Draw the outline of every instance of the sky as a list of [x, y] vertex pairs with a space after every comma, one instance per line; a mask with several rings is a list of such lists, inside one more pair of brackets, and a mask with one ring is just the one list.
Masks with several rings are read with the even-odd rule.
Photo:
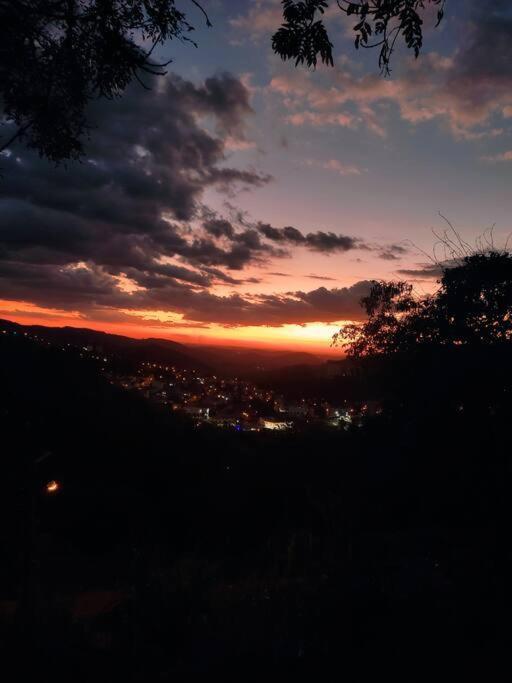
[[503, 247], [512, 228], [512, 20], [509, 1], [447, 0], [445, 19], [437, 30], [433, 12], [425, 21], [425, 48], [417, 61], [404, 50], [395, 53], [391, 77], [380, 76], [375, 50], [355, 51], [350, 21], [330, 3], [326, 22], [334, 45], [335, 66], [309, 71], [281, 61], [271, 50], [270, 37], [281, 21], [279, 0], [204, 0], [213, 26], [208, 29], [190, 2], [181, 1], [195, 27], [196, 44], [171, 42], [159, 48], [158, 58], [173, 59], [168, 75], [150, 83], [148, 92], [136, 83], [118, 100], [93, 102], [88, 113], [93, 124], [84, 159], [56, 167], [20, 145], [2, 156], [0, 187], [0, 316], [24, 323], [88, 327], [138, 337], [164, 337], [180, 341], [273, 346], [331, 354], [330, 338], [345, 321], [363, 320], [360, 302], [374, 279], [410, 279], [419, 293], [433, 291], [438, 273], [429, 256], [443, 260], [443, 252], [434, 246], [449, 219], [469, 243], [493, 226], [494, 243]]

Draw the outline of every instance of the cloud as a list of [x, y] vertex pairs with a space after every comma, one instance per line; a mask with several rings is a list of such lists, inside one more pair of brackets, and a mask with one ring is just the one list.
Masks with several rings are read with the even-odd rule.
[[313, 274], [306, 275], [307, 278], [316, 280], [327, 281], [337, 281], [337, 279], [332, 277], [324, 276], [314, 274]]
[[[302, 111], [285, 116], [285, 122], [295, 126], [302, 126], [308, 124], [315, 127], [323, 127], [333, 125], [344, 127], [356, 127], [358, 120], [356, 117], [350, 114], [337, 112], [324, 112]], [[274, 80], [273, 87], [276, 88], [276, 83]]]
[[409, 249], [403, 245], [397, 244], [391, 244], [381, 249], [379, 254], [379, 258], [383, 260], [392, 261], [399, 260], [409, 252]]
[[286, 245], [302, 246], [314, 251], [332, 254], [339, 252], [345, 252], [353, 249], [364, 248], [364, 242], [358, 238], [322, 231], [310, 232], [305, 235], [295, 227], [289, 226], [282, 228], [277, 228], [268, 224], [263, 223], [259, 223], [258, 228], [261, 234], [271, 241]]
[[400, 257], [396, 256], [393, 252], [387, 252], [385, 251], [380, 254], [379, 253], [379, 258], [383, 260], [392, 261], [399, 260]]
[[225, 142], [225, 149], [234, 152], [239, 151], [237, 152], [252, 150], [258, 148], [255, 142], [244, 139], [228, 137]]
[[[55, 169], [34, 154], [20, 153], [20, 163], [13, 156], [3, 159], [3, 196], [24, 199], [35, 205], [73, 214], [89, 220], [98, 220], [146, 230], [165, 212], [178, 220], [191, 220], [197, 209], [197, 202], [208, 186], [228, 187], [240, 184], [253, 187], [268, 183], [268, 176], [255, 172], [225, 166], [225, 135], [241, 134], [246, 117], [251, 113], [248, 92], [238, 80], [227, 74], [206, 80], [202, 85], [197, 86], [174, 75], [160, 81], [142, 97], [138, 86], [132, 86], [121, 100], [95, 102], [89, 115], [95, 125], [87, 150], [87, 158], [84, 163]], [[208, 132], [202, 123], [203, 116], [212, 119], [217, 133]]]
[[436, 279], [442, 277], [443, 268], [441, 264], [433, 263], [427, 263], [425, 264], [418, 264], [418, 268], [401, 269], [397, 270], [397, 273], [403, 276], [413, 279]]
[[270, 91], [280, 96], [287, 111], [285, 121], [296, 126], [340, 126], [354, 128], [365, 127], [381, 137], [386, 134], [386, 106], [393, 103], [402, 119], [414, 125], [430, 121], [440, 121], [459, 139], [477, 140], [487, 136], [496, 137], [502, 134], [504, 128], [491, 124], [494, 117], [509, 118], [512, 111], [512, 10], [509, 3], [502, 0], [494, 0], [484, 3], [472, 0], [466, 4], [466, 11], [455, 17], [452, 23], [452, 31], [460, 35], [460, 45], [448, 56], [433, 52], [423, 52], [419, 60], [407, 59], [400, 62], [397, 71], [398, 75], [388, 80], [374, 73], [359, 74], [354, 63], [347, 58], [341, 59], [335, 69], [320, 68], [314, 73], [280, 67], [270, 82]]
[[358, 166], [350, 164], [346, 164], [336, 159], [330, 159], [326, 161], [315, 160], [313, 159], [309, 159], [304, 162], [304, 165], [312, 167], [324, 169], [335, 173], [342, 176], [361, 175], [362, 171]]
[[[362, 280], [351, 287], [335, 289], [319, 288], [310, 292], [297, 291], [280, 294], [241, 295], [235, 294], [225, 297], [219, 297], [207, 292], [194, 293], [190, 296], [183, 297], [182, 304], [175, 298], [178, 311], [184, 315], [186, 320], [195, 320], [235, 327], [248, 325], [279, 326], [286, 324], [304, 324], [310, 322], [335, 322], [346, 319], [363, 319], [363, 312], [360, 306], [360, 299], [369, 292], [370, 283]], [[151, 306], [155, 306], [157, 302], [153, 301]]]
[[270, 38], [283, 21], [282, 8], [280, 0], [256, 0], [251, 5], [247, 13], [238, 16], [230, 20], [230, 25], [235, 29], [237, 34], [249, 35], [252, 41], [256, 42], [263, 38], [270, 41]]
[[408, 248], [399, 244], [393, 244], [385, 246], [370, 243], [360, 238], [323, 231], [310, 232], [305, 234], [292, 226], [287, 226], [283, 228], [277, 228], [269, 224], [260, 222], [256, 226], [260, 233], [270, 241], [285, 246], [303, 247], [315, 252], [319, 252], [328, 255], [347, 252], [356, 249], [377, 253], [380, 258], [387, 260], [397, 260], [408, 253]]
[[283, 250], [277, 249], [262, 241], [259, 233], [252, 229], [248, 229], [235, 232], [231, 236], [226, 238], [222, 244], [209, 238], [195, 237], [180, 249], [179, 254], [190, 263], [198, 267], [207, 266], [225, 267], [231, 270], [241, 270], [250, 264], [263, 264], [271, 257], [278, 257], [286, 255]]
[[235, 231], [232, 223], [225, 219], [211, 218], [206, 220], [203, 224], [205, 231], [209, 234], [217, 238], [226, 237], [231, 239], [234, 235]]
[[225, 73], [197, 85], [172, 74], [143, 95], [135, 86], [128, 89], [122, 100], [94, 103], [89, 116], [96, 123], [83, 162], [56, 168], [30, 150], [20, 149], [2, 158], [2, 194], [0, 198], [0, 295], [6, 300], [31, 303], [52, 310], [67, 311], [81, 319], [103, 321], [156, 319], [164, 312], [166, 324], [201, 325], [277, 325], [349, 319], [362, 315], [358, 303], [368, 283], [357, 283], [354, 287], [290, 292], [283, 294], [217, 294], [214, 285], [236, 287], [261, 281], [252, 272], [248, 278], [243, 270], [250, 266], [263, 266], [299, 247], [325, 254], [342, 253], [355, 249], [374, 249], [357, 238], [323, 230], [304, 232], [293, 226], [278, 227], [251, 221], [246, 214], [229, 206], [229, 218], [218, 214], [203, 205], [204, 193], [212, 188], [228, 190], [242, 186], [255, 189], [271, 179], [256, 170], [229, 166], [226, 141], [244, 136], [244, 122], [251, 113], [249, 93], [239, 80]]
[[362, 280], [351, 287], [332, 289], [321, 287], [310, 292], [296, 291], [280, 294], [243, 295], [236, 293], [226, 296], [219, 296], [205, 289], [197, 289], [191, 285], [167, 278], [158, 282], [147, 282], [151, 287], [129, 293], [118, 288], [116, 279], [103, 269], [84, 264], [58, 269], [47, 266], [0, 264], [0, 287], [6, 300], [29, 301], [40, 306], [80, 312], [82, 319], [117, 321], [119, 314], [136, 316], [144, 313], [164, 311], [182, 316], [185, 324], [217, 324], [232, 327], [252, 325], [261, 326], [276, 326], [314, 322], [330, 323], [346, 319], [362, 319], [363, 313], [358, 302], [369, 291], [370, 283]]
[[[215, 238], [222, 225], [212, 219], [199, 237], [190, 231], [190, 224], [201, 220], [203, 192], [209, 188], [258, 187], [270, 181], [270, 177], [253, 170], [233, 168], [226, 164], [226, 139], [243, 136], [245, 119], [252, 113], [248, 91], [239, 80], [228, 74], [222, 74], [197, 85], [173, 75], [153, 83], [153, 89], [141, 96], [140, 88], [132, 86], [121, 100], [95, 102], [89, 115], [98, 127], [92, 131], [84, 162], [56, 168], [30, 151], [18, 149], [2, 158], [2, 195], [0, 199], [0, 262], [3, 268], [10, 268], [15, 280], [18, 267], [39, 282], [38, 271], [46, 277], [48, 269], [54, 268], [65, 289], [69, 279], [66, 266], [85, 262], [91, 267], [80, 275], [89, 278], [100, 269], [104, 277], [118, 277], [127, 272], [136, 285], [158, 287], [168, 278], [204, 287], [217, 280], [233, 284], [245, 281], [228, 276], [221, 268], [241, 269], [253, 259], [262, 259], [265, 251], [273, 255], [274, 248], [260, 244], [258, 234], [237, 236], [232, 245], [220, 245]], [[171, 258], [185, 262], [171, 264]]]
[[483, 160], [493, 163], [500, 162], [507, 162], [512, 161], [512, 150], [509, 150], [502, 153], [482, 157]]
[[[238, 38], [233, 42], [242, 43], [247, 35], [254, 42], [266, 41], [270, 42], [271, 37], [283, 22], [283, 9], [281, 0], [251, 0], [250, 5], [247, 12], [236, 17], [230, 20], [230, 25], [236, 32], [237, 36], [241, 34], [242, 38]], [[331, 19], [343, 19], [344, 15], [339, 10], [335, 2], [325, 9], [324, 17]]]

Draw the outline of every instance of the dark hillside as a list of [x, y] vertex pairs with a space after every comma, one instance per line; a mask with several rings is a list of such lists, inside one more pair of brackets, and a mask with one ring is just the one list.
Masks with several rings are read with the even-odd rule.
[[119, 357], [128, 363], [137, 364], [143, 361], [148, 361], [173, 365], [180, 368], [195, 369], [206, 371], [211, 369], [204, 363], [185, 346], [176, 342], [162, 339], [136, 339], [119, 335], [110, 334], [85, 328], [32, 326], [19, 325], [6, 320], [0, 320], [0, 330], [4, 329], [12, 331], [16, 330], [20, 334], [27, 333], [54, 344], [63, 346], [71, 345], [77, 348], [90, 347], [91, 351], [98, 354], [111, 354]]
[[[20, 336], [0, 334], [1, 414], [3, 480], [1, 534], [6, 552], [1, 568], [0, 619], [6, 655], [24, 651], [32, 641], [42, 663], [58, 660], [63, 680], [79, 667], [83, 681], [103, 680], [142, 668], [140, 678], [193, 672], [242, 671], [256, 663], [259, 671], [288, 670], [299, 663], [317, 669], [379, 654], [379, 660], [422, 656], [424, 643], [454, 656], [476, 642], [483, 657], [512, 644], [495, 616], [502, 613], [511, 564], [506, 529], [510, 515], [509, 420], [504, 411], [471, 414], [426, 404], [420, 413], [411, 406], [370, 420], [365, 427], [335, 434], [314, 429], [297, 434], [239, 434], [197, 429], [110, 385], [92, 364], [71, 352], [48, 347]], [[52, 498], [42, 491], [45, 481], [61, 481], [62, 490]], [[27, 605], [31, 606], [37, 628], [27, 633]], [[25, 573], [27, 553], [37, 567], [36, 573]], [[106, 596], [117, 608], [100, 607], [100, 596]], [[33, 461], [45, 453], [53, 454], [35, 466]]]

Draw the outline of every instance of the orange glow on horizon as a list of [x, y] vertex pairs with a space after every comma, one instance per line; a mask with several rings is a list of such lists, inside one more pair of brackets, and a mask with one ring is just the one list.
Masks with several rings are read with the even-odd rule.
[[0, 300], [0, 316], [23, 325], [40, 325], [50, 327], [59, 327], [66, 326], [86, 328], [113, 334], [118, 334], [141, 339], [151, 337], [157, 337], [180, 342], [185, 344], [202, 345], [242, 346], [249, 348], [265, 348], [279, 350], [307, 351], [324, 356], [341, 356], [344, 352], [339, 348], [331, 348], [332, 335], [337, 332], [344, 321], [331, 324], [321, 323], [307, 323], [303, 325], [287, 324], [280, 327], [254, 326], [230, 327], [214, 324], [204, 326], [183, 322], [180, 314], [152, 311], [137, 312], [119, 311], [133, 317], [133, 321], [114, 322], [90, 320], [75, 312], [64, 311], [57, 309], [46, 309], [32, 304]]
[[[20, 320], [14, 320], [16, 316], [25, 319], [32, 318], [40, 320], [44, 319], [49, 320], [53, 319], [64, 320], [72, 320], [76, 322], [79, 320], [83, 320], [83, 316], [77, 311], [68, 311], [60, 309], [38, 306], [38, 305], [23, 301], [13, 301], [0, 299], [0, 318], [4, 316], [21, 324], [25, 324]], [[46, 324], [43, 322], [31, 322], [26, 324]]]

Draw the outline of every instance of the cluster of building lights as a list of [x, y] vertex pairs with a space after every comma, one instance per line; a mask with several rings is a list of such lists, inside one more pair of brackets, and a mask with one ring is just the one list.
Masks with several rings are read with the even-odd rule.
[[281, 431], [288, 430], [300, 425], [318, 423], [334, 427], [347, 427], [354, 419], [355, 411], [345, 405], [333, 406], [326, 401], [311, 399], [288, 401], [271, 389], [259, 387], [252, 383], [237, 377], [223, 378], [216, 375], [205, 375], [196, 369], [185, 369], [155, 362], [143, 362], [137, 375], [119, 378], [123, 387], [142, 391], [147, 398], [168, 406], [175, 411], [184, 413], [193, 418], [198, 426], [205, 423], [222, 427], [233, 428], [238, 431], [258, 431], [262, 430]]
[[[318, 423], [334, 427], [345, 427], [376, 411], [371, 405], [347, 406], [345, 401], [335, 407], [324, 400], [306, 399], [288, 401], [271, 389], [261, 387], [237, 377], [228, 378], [205, 374], [196, 369], [179, 368], [175, 365], [144, 361], [134, 375], [121, 375], [115, 373], [111, 359], [104, 353], [102, 348], [89, 345], [77, 347], [70, 344], [54, 344], [37, 335], [24, 332], [23, 336], [64, 351], [74, 350], [83, 358], [97, 361], [111, 383], [119, 385], [126, 389], [140, 391], [149, 399], [165, 405], [171, 409], [188, 415], [199, 425], [207, 423], [221, 427], [233, 428], [239, 431], [258, 431], [262, 430], [283, 431], [308, 423]], [[60, 483], [53, 480], [46, 485], [47, 494], [52, 495], [60, 491]], [[2, 330], [3, 334], [8, 334], [7, 330]]]

